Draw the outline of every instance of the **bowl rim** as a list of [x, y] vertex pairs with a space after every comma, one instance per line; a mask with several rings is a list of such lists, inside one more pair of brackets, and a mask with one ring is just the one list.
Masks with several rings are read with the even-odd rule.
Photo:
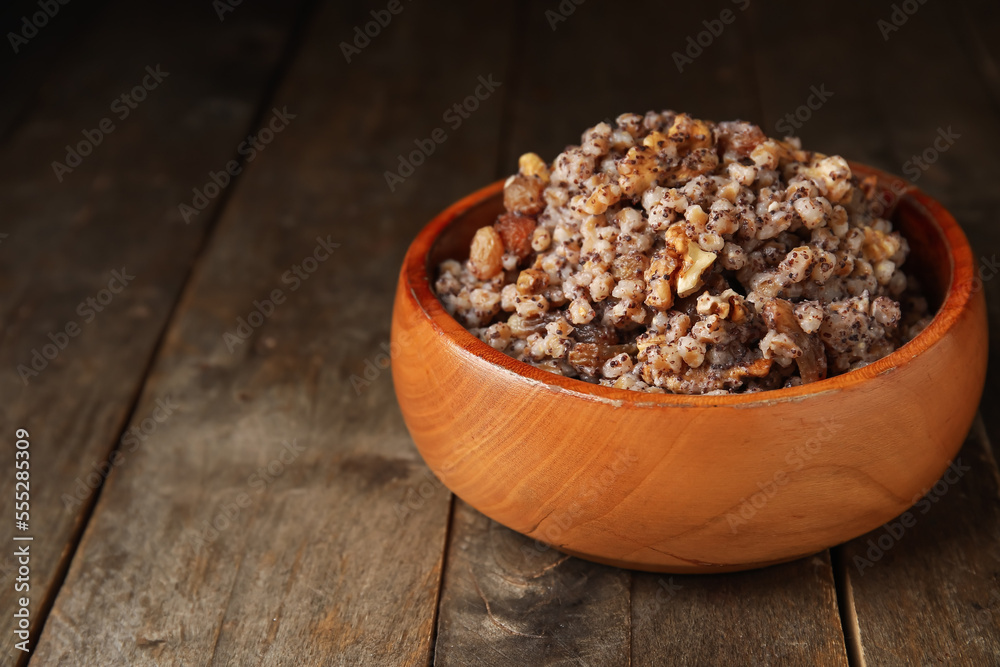
[[698, 395], [640, 392], [595, 384], [549, 372], [517, 360], [481, 341], [448, 313], [434, 292], [428, 266], [429, 257], [438, 238], [456, 219], [500, 193], [506, 179], [501, 179], [475, 191], [450, 205], [425, 225], [409, 246], [402, 265], [400, 278], [407, 294], [437, 333], [451, 343], [459, 352], [487, 362], [524, 382], [573, 395], [579, 398], [620, 406], [626, 403], [636, 407], [749, 407], [801, 400], [854, 387], [900, 368], [940, 341], [956, 324], [965, 311], [973, 295], [975, 265], [971, 248], [964, 233], [952, 215], [938, 202], [904, 179], [865, 164], [848, 161], [853, 174], [875, 175], [881, 185], [889, 185], [897, 197], [896, 204], [905, 200], [916, 207], [934, 226], [946, 248], [950, 264], [949, 283], [937, 312], [929, 325], [915, 337], [886, 356], [861, 368], [800, 386], [749, 393]]

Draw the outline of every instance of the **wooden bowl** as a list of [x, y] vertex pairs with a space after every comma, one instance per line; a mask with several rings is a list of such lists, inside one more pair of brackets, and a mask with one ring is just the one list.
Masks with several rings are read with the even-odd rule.
[[568, 554], [615, 566], [662, 572], [722, 572], [754, 568], [798, 558], [864, 534], [905, 511], [935, 483], [959, 449], [975, 415], [984, 382], [987, 354], [986, 309], [969, 244], [955, 220], [940, 204], [898, 178], [855, 163], [855, 174], [876, 174], [896, 224], [913, 248], [905, 266], [921, 277], [937, 317], [920, 335], [888, 356], [861, 369], [804, 386], [752, 394], [697, 396], [641, 393], [609, 388], [547, 373], [517, 361], [479, 341], [447, 313], [432, 291], [434, 269], [445, 257], [466, 258], [473, 231], [493, 222], [502, 208], [500, 182], [460, 200], [432, 220], [411, 244], [400, 273], [392, 323], [392, 371], [399, 404], [413, 440], [430, 468], [455, 494], [492, 519]]

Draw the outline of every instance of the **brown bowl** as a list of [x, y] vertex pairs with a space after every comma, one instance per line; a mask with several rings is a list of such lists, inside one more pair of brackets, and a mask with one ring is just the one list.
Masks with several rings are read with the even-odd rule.
[[493, 222], [502, 208], [500, 182], [460, 200], [432, 220], [415, 239], [402, 263], [392, 322], [393, 379], [400, 406], [413, 440], [430, 468], [455, 494], [492, 519], [564, 552], [602, 563], [644, 570], [672, 572], [721, 572], [759, 567], [808, 555], [868, 532], [907, 509], [941, 477], [961, 445], [977, 410], [986, 371], [987, 333], [984, 297], [974, 283], [975, 263], [968, 242], [954, 219], [940, 204], [898, 178], [854, 163], [855, 174], [876, 174], [898, 226], [912, 245], [907, 267], [920, 277], [937, 312], [933, 322], [911, 342], [864, 368], [803, 386], [751, 394], [697, 396], [641, 393], [605, 387], [547, 373], [498, 352], [473, 336], [447, 313], [432, 291], [432, 273], [443, 258], [465, 258], [475, 229]]

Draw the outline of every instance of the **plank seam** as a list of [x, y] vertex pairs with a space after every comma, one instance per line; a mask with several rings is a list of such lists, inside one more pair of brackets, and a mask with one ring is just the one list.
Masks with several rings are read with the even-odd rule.
[[843, 546], [839, 546], [830, 550], [836, 593], [836, 601], [841, 622], [845, 647], [847, 651], [848, 664], [852, 667], [866, 667], [859, 622], [849, 573], [844, 559]]
[[434, 612], [432, 623], [427, 666], [431, 667], [435, 664], [441, 601], [445, 582], [445, 575], [447, 566], [454, 519], [456, 498], [453, 493], [449, 493], [450, 498], [441, 558], [440, 574], [438, 580], [438, 584], [435, 596]]

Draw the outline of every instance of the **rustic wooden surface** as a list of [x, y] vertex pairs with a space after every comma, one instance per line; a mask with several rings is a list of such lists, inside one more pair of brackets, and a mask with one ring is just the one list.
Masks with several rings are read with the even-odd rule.
[[[220, 22], [211, 3], [173, 3], [159, 12], [118, 2], [61, 15], [75, 27], [63, 41], [57, 20], [0, 71], [0, 259], [2, 432], [26, 428], [32, 433], [32, 599], [34, 664], [691, 664], [996, 664], [1000, 659], [1000, 520], [997, 472], [1000, 382], [995, 362], [989, 369], [981, 417], [959, 459], [971, 468], [870, 567], [856, 563], [889, 526], [826, 553], [768, 570], [712, 577], [639, 574], [565, 558], [491, 522], [450, 496], [421, 463], [400, 420], [383, 354], [397, 268], [409, 240], [429, 217], [455, 199], [511, 170], [518, 153], [533, 149], [549, 159], [589, 124], [626, 110], [674, 107], [713, 118], [747, 117], [776, 134], [776, 123], [824, 83], [833, 94], [797, 132], [806, 144], [899, 173], [949, 125], [961, 136], [917, 181], [956, 214], [982, 261], [994, 352], [1000, 335], [1000, 238], [994, 212], [1000, 207], [1000, 59], [995, 2], [968, 0], [958, 5], [927, 3], [884, 41], [876, 21], [890, 18], [891, 3], [855, 3], [841, 11], [751, 3], [672, 3], [655, 11], [584, 3], [551, 28], [557, 1], [438, 8], [404, 1], [404, 10], [347, 64], [338, 45], [385, 3], [347, 8], [331, 1], [305, 4], [303, 31], [293, 30], [299, 3], [241, 3]], [[108, 104], [158, 61], [172, 74], [61, 184], [49, 164], [108, 112]], [[276, 105], [297, 117], [191, 225], [183, 225], [176, 207], [233, 157], [241, 139], [266, 123]], [[135, 264], [137, 278], [26, 388], [15, 370], [108, 281], [110, 270]], [[28, 657], [13, 649], [11, 549], [0, 555], [0, 664], [23, 664]], [[447, 128], [447, 141], [392, 193], [383, 174], [436, 127]], [[231, 354], [222, 336], [277, 287], [288, 299]], [[738, 18], [680, 74], [670, 57], [728, 7]], [[441, 116], [490, 73], [503, 85], [454, 131]], [[180, 406], [132, 453], [118, 441], [168, 397]], [[79, 505], [60, 500], [117, 447], [126, 457], [98, 491], [85, 488]], [[339, 246], [294, 292], [281, 276], [327, 237]], [[11, 545], [12, 475], [0, 480], [0, 539]]]
[[[89, 21], [91, 33], [67, 41], [42, 79], [23, 82], [35, 90], [24, 99], [13, 93], [12, 104], [25, 103], [31, 111], [14, 115], [0, 151], [0, 206], [4, 238], [0, 239], [0, 310], [3, 314], [3, 344], [0, 348], [0, 399], [5, 435], [24, 427], [31, 435], [31, 580], [32, 633], [36, 638], [101, 486], [105, 462], [120, 438], [164, 329], [220, 203], [218, 198], [188, 226], [179, 218], [177, 204], [232, 156], [278, 61], [294, 12], [289, 8], [249, 9], [244, 16], [222, 25], [198, 3], [177, 3], [168, 10], [140, 13], [133, 3], [111, 3]], [[15, 601], [13, 549], [5, 547], [0, 558], [0, 634], [4, 639], [0, 662], [21, 658], [11, 642]], [[65, 159], [65, 145], [83, 140], [82, 131], [96, 128], [102, 118], [111, 118], [115, 128], [77, 168], [57, 179], [50, 162]], [[142, 81], [146, 67], [160, 65], [167, 75], [123, 121], [110, 106], [113, 99]], [[115, 270], [135, 277], [101, 312], [77, 306], [106, 288]], [[66, 347], [36, 375], [21, 376], [16, 366], [31, 366], [33, 351], [51, 343], [50, 332]], [[5, 517], [13, 513], [14, 475], [0, 479]], [[178, 30], [211, 47], [200, 53], [175, 39]], [[15, 529], [12, 520], [0, 522], [0, 540], [10, 546]], [[68, 322], [78, 327], [75, 338], [64, 333]], [[199, 145], [200, 151], [175, 150], [181, 144]], [[137, 422], [150, 416], [147, 408], [135, 413]], [[22, 57], [35, 56], [26, 46]]]

